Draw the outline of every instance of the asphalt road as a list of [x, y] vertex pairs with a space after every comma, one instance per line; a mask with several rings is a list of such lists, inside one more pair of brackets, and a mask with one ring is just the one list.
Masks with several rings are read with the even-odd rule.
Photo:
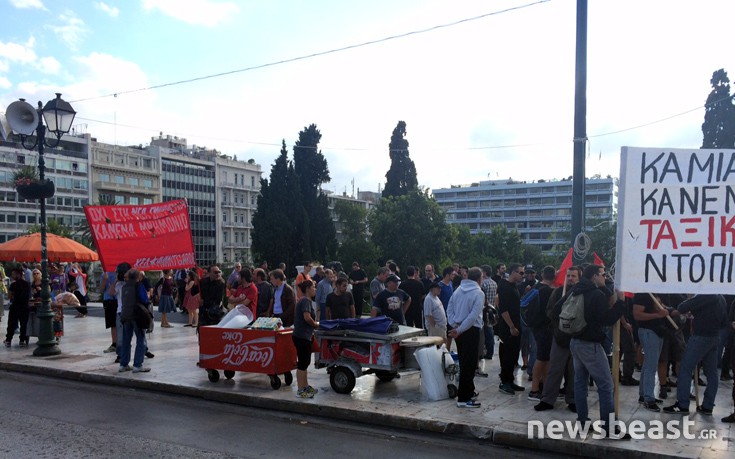
[[297, 416], [186, 397], [74, 382], [18, 373], [0, 372], [0, 457], [27, 458], [218, 458], [222, 457], [271, 458], [289, 457], [360, 458], [390, 457], [411, 458], [470, 458], [497, 455], [504, 458], [523, 458], [538, 457], [538, 451], [522, 451], [498, 447], [478, 440], [453, 439], [449, 436], [382, 429], [351, 423]]

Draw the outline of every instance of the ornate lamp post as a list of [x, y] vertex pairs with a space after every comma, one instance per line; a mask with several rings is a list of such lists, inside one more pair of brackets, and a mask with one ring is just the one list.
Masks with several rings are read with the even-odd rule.
[[[39, 100], [37, 110], [23, 99], [10, 104], [6, 113], [8, 123], [14, 132], [20, 136], [22, 146], [29, 150], [33, 150], [37, 147], [39, 156], [38, 161], [39, 177], [41, 182], [45, 183], [45, 171], [44, 146], [51, 148], [58, 146], [62, 136], [70, 131], [76, 113], [70, 104], [62, 99], [60, 93], [56, 93], [57, 98], [48, 102], [43, 107]], [[53, 186], [49, 192], [38, 196], [40, 207], [41, 267], [42, 277], [41, 306], [37, 315], [40, 321], [38, 347], [33, 352], [33, 356], [43, 356], [56, 355], [61, 353], [53, 332], [53, 313], [50, 306], [50, 293], [48, 271], [48, 266], [45, 199], [53, 196]], [[27, 138], [35, 132], [34, 144], [26, 145]], [[47, 130], [56, 137], [55, 141], [45, 138]]]

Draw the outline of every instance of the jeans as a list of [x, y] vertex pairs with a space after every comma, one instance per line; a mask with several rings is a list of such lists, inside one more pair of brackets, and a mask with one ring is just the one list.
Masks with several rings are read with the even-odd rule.
[[536, 345], [534, 336], [530, 327], [521, 324], [521, 328], [520, 347], [522, 355], [528, 357], [527, 370], [528, 376], [532, 375], [532, 371], [536, 358]]
[[644, 355], [644, 359], [641, 371], [639, 390], [639, 397], [643, 397], [645, 402], [651, 403], [655, 402], [655, 396], [654, 392], [655, 386], [655, 378], [658, 367], [658, 363], [663, 343], [663, 338], [658, 336], [654, 331], [646, 328], [638, 328], [638, 334]]
[[577, 419], [581, 422], [585, 422], [588, 418], [588, 406], [587, 402], [588, 386], [590, 375], [598, 388], [600, 415], [603, 425], [607, 425], [610, 413], [614, 413], [614, 387], [606, 352], [600, 343], [591, 342], [573, 338], [570, 344], [570, 349], [573, 359], [575, 373], [574, 378], [575, 401], [577, 410]]
[[684, 355], [680, 364], [680, 368], [677, 381], [677, 403], [680, 408], [689, 408], [689, 396], [692, 377], [695, 367], [699, 361], [702, 361], [703, 370], [707, 380], [707, 384], [704, 394], [704, 398], [701, 404], [702, 408], [711, 409], [714, 407], [719, 381], [717, 373], [717, 349], [719, 341], [719, 335], [712, 336], [708, 337], [704, 336], [693, 335], [689, 338]]
[[543, 388], [541, 401], [552, 405], [556, 402], [559, 392], [561, 386], [562, 378], [566, 378], [565, 403], [570, 404], [575, 403], [574, 394], [574, 370], [569, 349], [558, 345], [556, 339], [553, 339], [550, 354], [549, 366]]
[[131, 352], [131, 346], [132, 336], [135, 335], [136, 339], [135, 353], [133, 360], [133, 367], [142, 367], [145, 355], [146, 349], [145, 331], [139, 328], [134, 321], [127, 321], [122, 322], [123, 328], [123, 340], [120, 358], [120, 366], [123, 367], [127, 366], [130, 362]]
[[494, 331], [492, 326], [486, 324], [483, 326], [483, 330], [485, 339], [485, 358], [492, 358], [494, 355], [495, 346]]

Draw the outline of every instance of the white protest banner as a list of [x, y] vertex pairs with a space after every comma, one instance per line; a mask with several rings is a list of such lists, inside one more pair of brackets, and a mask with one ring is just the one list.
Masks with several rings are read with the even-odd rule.
[[621, 170], [618, 203], [619, 221], [617, 230], [616, 287], [621, 290], [635, 292], [678, 293], [732, 293], [735, 270], [735, 150], [702, 149], [641, 148], [623, 147], [621, 153]]

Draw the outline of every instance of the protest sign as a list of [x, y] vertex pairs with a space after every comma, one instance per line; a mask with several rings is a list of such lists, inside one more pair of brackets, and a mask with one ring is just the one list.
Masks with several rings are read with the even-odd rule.
[[142, 270], [175, 269], [195, 266], [195, 259], [187, 204], [184, 199], [149, 205], [85, 206], [84, 210], [88, 221], [90, 231], [105, 271], [114, 271], [117, 265], [123, 262], [129, 263], [135, 268]]
[[732, 284], [735, 268], [735, 150], [648, 148], [623, 147], [621, 154], [621, 170], [618, 203], [619, 221], [617, 230], [616, 287], [624, 291], [667, 293], [732, 293]]

